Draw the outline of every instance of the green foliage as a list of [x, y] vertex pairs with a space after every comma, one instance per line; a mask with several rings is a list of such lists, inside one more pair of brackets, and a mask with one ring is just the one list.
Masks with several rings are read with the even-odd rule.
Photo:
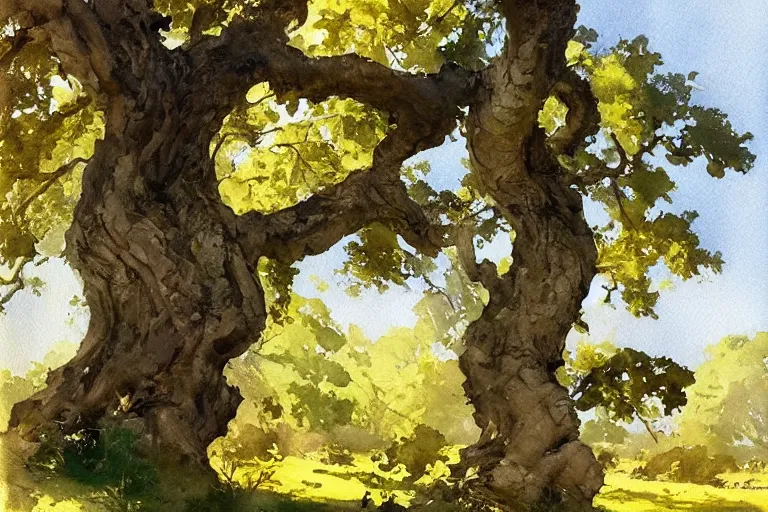
[[682, 408], [686, 403], [686, 395], [684, 389], [694, 383], [693, 372], [665, 357], [653, 358], [642, 352], [627, 348], [618, 350], [609, 357], [583, 344], [583, 350], [588, 355], [577, 355], [573, 369], [572, 394], [575, 398], [575, 407], [582, 412], [601, 406], [607, 411], [609, 420], [631, 423], [636, 417], [647, 424], [649, 420], [671, 414], [673, 410]]
[[322, 392], [316, 386], [292, 384], [288, 389], [289, 393], [296, 397], [297, 402], [293, 405], [292, 412], [300, 427], [306, 425], [319, 429], [342, 425], [348, 425], [352, 420], [354, 404], [351, 400], [338, 397], [334, 391]]
[[408, 472], [410, 481], [416, 481], [426, 473], [428, 465], [433, 465], [438, 461], [448, 462], [448, 457], [439, 452], [448, 446], [446, 439], [438, 430], [424, 425], [418, 425], [410, 437], [402, 437], [388, 448], [385, 453], [387, 458], [386, 462], [379, 463], [380, 468], [387, 471], [394, 469], [398, 464], [402, 464]]
[[[62, 227], [69, 224], [74, 206], [79, 196], [82, 165], [73, 165], [90, 157], [93, 152], [95, 141], [103, 136], [103, 117], [76, 79], [62, 74], [57, 60], [51, 57], [49, 49], [43, 42], [31, 42], [23, 47], [9, 63], [8, 70], [0, 85], [0, 141], [0, 195], [5, 199], [0, 206], [0, 264], [12, 266], [18, 258], [31, 259], [39, 253], [46, 255], [59, 255], [63, 246]], [[57, 242], [35, 247], [50, 233], [57, 237]]]
[[452, 0], [400, 0], [387, 2], [382, 0], [315, 0], [310, 3], [307, 23], [293, 34], [291, 44], [314, 56], [343, 54], [352, 51], [385, 65], [390, 65], [413, 71], [436, 72], [445, 61], [444, 55], [470, 67], [478, 67], [487, 57], [484, 43], [498, 22], [488, 11], [474, 8]]
[[615, 468], [619, 461], [617, 455], [612, 451], [607, 449], [603, 449], [596, 453], [596, 457], [599, 464], [600, 464], [604, 471], [607, 471]]
[[698, 215], [694, 212], [687, 211], [680, 215], [665, 213], [649, 221], [638, 220], [637, 229], [622, 229], [617, 232], [613, 231], [613, 226], [609, 224], [610, 231], [597, 231], [596, 237], [599, 259], [598, 267], [601, 272], [607, 274], [614, 287], [622, 285], [622, 298], [630, 312], [637, 316], [645, 315], [657, 318], [654, 307], [659, 297], [659, 290], [653, 290], [649, 270], [662, 261], [672, 273], [685, 279], [689, 279], [700, 274], [702, 269], [707, 268], [718, 273], [722, 270], [723, 261], [720, 252], [713, 253], [699, 247], [699, 237], [691, 230], [691, 224]]
[[358, 296], [362, 287], [376, 287], [381, 293], [389, 288], [389, 284], [404, 285], [407, 279], [414, 277], [426, 277], [437, 268], [434, 262], [431, 258], [418, 254], [414, 254], [404, 249], [400, 244], [397, 235], [389, 228], [379, 223], [374, 223], [358, 232], [358, 241], [352, 240], [345, 247], [348, 258], [337, 273], [346, 274], [352, 278], [353, 283], [348, 289], [348, 293], [353, 297]]
[[594, 420], [590, 420], [583, 424], [581, 428], [580, 440], [586, 444], [590, 445], [605, 444], [619, 445], [625, 442], [630, 433], [627, 430], [606, 418], [599, 418]]
[[[663, 211], [664, 202], [671, 203], [675, 185], [667, 171], [668, 166], [686, 166], [696, 161], [705, 161], [707, 172], [717, 178], [723, 177], [727, 169], [743, 173], [752, 168], [755, 158], [746, 145], [753, 138], [750, 133], [738, 134], [721, 110], [694, 105], [692, 95], [696, 74], [657, 74], [656, 69], [663, 63], [660, 55], [649, 50], [647, 38], [640, 36], [631, 41], [623, 40], [604, 54], [591, 52], [590, 47], [597, 34], [582, 27], [568, 48], [567, 57], [571, 65], [588, 76], [601, 118], [600, 132], [583, 146], [573, 157], [561, 156], [559, 161], [576, 176], [583, 192], [592, 199], [603, 204], [611, 220], [606, 225], [594, 227], [599, 251], [599, 271], [609, 279], [607, 302], [611, 299], [611, 292], [619, 290], [630, 312], [638, 316], [656, 316], [654, 310], [659, 294], [649, 276], [650, 269], [662, 262], [671, 274], [686, 280], [698, 275], [705, 269], [720, 272], [722, 265], [721, 255], [701, 248], [698, 238], [690, 228], [697, 212], [670, 213]], [[550, 98], [542, 113], [542, 124], [548, 132], [556, 131], [565, 113]]]
[[732, 456], [720, 455], [709, 456], [705, 446], [694, 446], [692, 447], [675, 447], [668, 451], [655, 455], [641, 468], [636, 473], [641, 476], [653, 480], [664, 478], [672, 481], [711, 485], [721, 485], [720, 481], [716, 478], [719, 474], [736, 471], [738, 467]]
[[52, 347], [41, 363], [33, 362], [31, 367], [24, 376], [16, 376], [6, 369], [0, 370], [0, 432], [5, 431], [7, 427], [13, 405], [29, 397], [36, 392], [45, 388], [46, 380], [49, 371], [62, 365], [73, 357], [78, 346], [68, 342], [59, 342]]
[[688, 403], [679, 420], [681, 438], [689, 443], [706, 445], [714, 452], [737, 455], [741, 460], [757, 455], [768, 461], [768, 333], [760, 332], [751, 339], [745, 336], [729, 336], [707, 349], [708, 360], [696, 370], [696, 383], [687, 389]]
[[277, 260], [271, 260], [267, 258], [260, 258], [257, 271], [263, 287], [265, 295], [265, 300], [268, 305], [268, 310], [271, 320], [277, 324], [281, 324], [285, 321], [290, 322], [294, 320], [290, 317], [286, 317], [286, 312], [290, 304], [293, 281], [299, 271], [291, 266]]
[[[457, 312], [458, 307], [444, 287], [436, 285], [434, 273], [438, 268], [438, 261], [421, 254], [410, 252], [390, 229], [377, 222], [358, 232], [358, 237], [345, 246], [348, 258], [337, 272], [350, 278], [351, 283], [347, 290], [350, 296], [358, 297], [363, 288], [377, 288], [380, 292], [387, 290], [391, 284], [407, 286], [410, 278], [423, 279], [431, 292], [442, 294]], [[448, 232], [457, 224], [471, 225], [476, 235], [475, 244], [479, 249], [506, 233], [514, 243], [515, 234], [494, 208], [490, 198], [481, 194], [475, 178], [471, 173], [464, 176], [461, 187], [455, 192], [448, 190], [437, 191], [426, 180], [432, 169], [428, 161], [421, 161], [401, 168], [401, 176], [406, 185], [410, 197], [422, 207], [425, 214], [432, 224], [445, 226]], [[445, 248], [442, 253], [449, 258], [451, 267], [444, 271], [443, 279], [450, 274], [452, 279], [466, 279], [458, 269], [459, 265], [452, 248]], [[500, 261], [499, 271], [502, 275], [511, 265], [511, 257]], [[464, 165], [469, 169], [469, 162], [465, 160]]]
[[538, 116], [538, 120], [540, 127], [544, 129], [547, 135], [552, 135], [559, 128], [566, 125], [566, 116], [568, 112], [568, 107], [554, 96], [550, 96], [545, 102], [544, 106]]
[[[242, 359], [231, 362], [227, 372], [229, 381], [238, 386], [246, 399], [231, 427], [231, 433], [223, 443], [241, 460], [265, 459], [267, 451], [275, 447], [282, 456], [295, 453], [309, 442], [317, 448], [318, 437], [325, 446], [335, 445], [334, 450], [366, 451], [378, 446], [386, 446], [401, 438], [409, 438], [416, 429], [430, 427], [452, 443], [472, 441], [475, 432], [461, 387], [464, 378], [454, 357], [444, 358], [451, 348], [458, 349], [462, 331], [480, 313], [482, 303], [473, 285], [457, 270], [444, 275], [445, 289], [427, 293], [415, 309], [419, 319], [414, 329], [395, 328], [373, 344], [354, 325], [345, 333], [332, 320], [328, 309], [321, 300], [291, 295], [282, 322], [270, 321], [258, 351], [251, 351]], [[436, 352], [433, 345], [439, 341], [445, 348]], [[267, 286], [268, 297], [274, 295]]]
[[332, 98], [317, 104], [294, 98], [283, 99], [279, 104], [266, 83], [255, 85], [249, 92], [245, 102], [227, 117], [217, 137], [211, 144], [222, 198], [238, 214], [253, 210], [268, 213], [294, 205], [318, 191], [342, 181], [350, 172], [369, 167], [372, 162], [373, 149], [390, 129], [386, 116], [369, 107], [349, 99]]
[[119, 489], [121, 495], [131, 499], [151, 492], [158, 480], [157, 468], [152, 463], [137, 454], [138, 433], [128, 429], [110, 427], [98, 430], [86, 430], [67, 436], [60, 440], [49, 438], [29, 461], [29, 466], [34, 469], [54, 473], [95, 488]]

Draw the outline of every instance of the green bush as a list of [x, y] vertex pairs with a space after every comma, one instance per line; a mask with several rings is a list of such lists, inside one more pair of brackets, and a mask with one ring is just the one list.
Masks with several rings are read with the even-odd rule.
[[747, 461], [742, 465], [742, 469], [749, 472], [754, 473], [765, 473], [768, 469], [768, 461], [755, 457], [753, 457]]
[[411, 436], [407, 438], [404, 437], [394, 443], [386, 450], [387, 462], [379, 464], [379, 468], [386, 471], [394, 469], [399, 463], [403, 464], [410, 475], [409, 480], [416, 481], [426, 473], [427, 466], [441, 460], [445, 462], [449, 458], [439, 453], [441, 449], [447, 446], [446, 438], [437, 430], [425, 425], [418, 425]]
[[616, 467], [618, 463], [619, 459], [618, 455], [612, 450], [608, 449], [604, 449], [597, 451], [596, 456], [598, 462], [604, 470], [608, 470]]
[[642, 467], [636, 470], [636, 475], [649, 479], [655, 480], [661, 477], [677, 482], [683, 482], [699, 484], [718, 485], [723, 485], [716, 477], [721, 473], [737, 471], [738, 467], [734, 458], [727, 455], [717, 454], [710, 456], [707, 452], [707, 448], [703, 446], [694, 446], [692, 447], [677, 447], [654, 456]]
[[61, 438], [49, 437], [44, 438], [38, 451], [28, 462], [29, 470], [49, 472], [101, 490], [107, 489], [113, 494], [125, 497], [134, 497], [146, 495], [152, 491], [158, 482], [158, 473], [154, 464], [137, 454], [136, 445], [139, 435], [132, 430], [121, 428], [106, 428], [85, 430]]

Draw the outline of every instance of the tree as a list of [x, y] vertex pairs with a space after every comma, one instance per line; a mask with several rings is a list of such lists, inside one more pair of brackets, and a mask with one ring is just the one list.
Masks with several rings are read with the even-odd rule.
[[30, 370], [22, 377], [12, 375], [8, 369], [0, 371], [0, 433], [7, 430], [11, 410], [14, 404], [27, 398], [44, 387], [46, 377], [49, 371], [63, 365], [75, 355], [76, 345], [68, 342], [59, 342], [53, 346], [50, 352], [45, 355], [42, 363], [35, 362]]
[[[224, 433], [242, 398], [221, 376], [225, 364], [256, 342], [269, 314], [256, 268], [266, 258], [274, 278], [290, 283], [292, 262], [324, 251], [346, 236], [377, 223], [400, 235], [422, 260], [454, 245], [469, 280], [481, 283], [489, 295], [483, 314], [466, 329], [460, 363], [481, 440], [465, 450], [456, 474], [476, 473], [465, 490], [507, 508], [552, 497], [586, 508], [602, 484], [601, 470], [590, 450], [578, 441], [578, 424], [568, 393], [555, 380], [567, 334], [596, 273], [601, 272], [635, 315], [652, 315], [657, 296], [647, 270], [661, 262], [683, 279], [721, 266], [721, 256], [701, 249], [691, 227], [696, 213], [658, 213], [674, 185], [660, 162], [681, 166], [705, 157], [710, 175], [748, 171], [754, 158], [721, 111], [691, 104], [691, 87], [684, 75], [654, 73], [661, 60], [642, 37], [600, 53], [591, 49], [594, 33], [574, 30], [577, 8], [574, 0], [509, 0], [489, 1], [263, 0], [259, 2], [150, 0], [9, 0], [0, 6], [3, 28], [0, 93], [2, 215], [0, 255], [14, 270], [3, 283], [10, 294], [24, 286], [23, 269], [57, 247], [55, 226], [68, 223], [65, 256], [81, 276], [92, 319], [76, 358], [49, 375], [47, 388], [14, 407], [10, 423], [14, 434], [33, 441], [47, 427], [72, 432], [121, 411], [136, 414], [156, 446], [180, 460], [206, 464], [206, 445]], [[433, 190], [417, 173], [400, 172], [405, 159], [443, 142], [458, 125], [467, 142], [470, 170], [458, 192]], [[353, 265], [361, 266], [388, 247], [375, 266], [385, 281], [420, 272], [390, 238], [369, 232], [350, 252]], [[475, 258], [474, 239], [505, 229], [514, 233], [514, 248], [506, 269]], [[583, 215], [582, 196], [604, 203], [611, 219], [605, 226], [589, 226]], [[505, 31], [502, 51], [489, 57], [486, 43]], [[357, 250], [375, 241], [379, 251]]]
[[729, 336], [707, 349], [709, 359], [696, 370], [696, 383], [689, 388], [689, 402], [680, 418], [680, 435], [683, 441], [690, 445], [703, 444], [717, 453], [733, 455], [743, 460], [755, 457], [764, 460], [768, 459], [768, 371], [768, 333], [760, 332], [751, 339], [745, 336]]

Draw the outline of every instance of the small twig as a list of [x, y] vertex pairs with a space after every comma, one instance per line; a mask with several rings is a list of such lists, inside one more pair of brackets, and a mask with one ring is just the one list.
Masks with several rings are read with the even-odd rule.
[[613, 276], [611, 276], [612, 282], [612, 286], [608, 287], [604, 285], [601, 287], [607, 292], [606, 296], [602, 302], [606, 304], [610, 303], [612, 294], [613, 292], [618, 291], [618, 284]]
[[647, 431], [651, 436], [656, 444], [660, 443], [659, 442], [657, 434], [653, 430], [647, 420], [642, 417], [639, 413], [635, 407], [632, 407], [633, 411], [634, 411], [636, 416], [641, 422], [644, 426]]
[[24, 218], [25, 211], [34, 200], [44, 193], [60, 178], [72, 171], [76, 165], [89, 162], [88, 160], [80, 157], [77, 157], [60, 167], [55, 171], [46, 175], [47, 179], [40, 184], [13, 212], [13, 215], [18, 218]]
[[276, 95], [275, 91], [271, 93], [266, 95], [261, 98], [251, 105], [252, 106], [257, 106], [266, 100], [276, 96]]
[[614, 132], [611, 132], [610, 136], [615, 147], [615, 148], [619, 154], [620, 158], [619, 166], [616, 168], [620, 171], [620, 175], [625, 174], [628, 169], [629, 165], [629, 160], [626, 152], [619, 140]]
[[405, 69], [402, 62], [396, 54], [389, 46], [385, 46], [386, 49], [401, 69]]
[[463, 3], [462, 0], [456, 0], [444, 13], [433, 20], [427, 25], [438, 25], [443, 22], [446, 18], [452, 11]]
[[13, 297], [16, 293], [22, 290], [25, 286], [23, 274], [23, 267], [33, 259], [26, 257], [22, 257], [17, 259], [12, 270], [12, 275], [8, 278], [0, 277], [0, 286], [12, 286], [7, 291], [0, 296], [0, 313], [4, 312], [4, 307]]
[[659, 143], [664, 139], [664, 135], [656, 135], [647, 143], [643, 145], [643, 148], [630, 159], [625, 150], [614, 133], [609, 134], [620, 159], [619, 164], [616, 168], [611, 168], [604, 165], [599, 166], [572, 177], [568, 182], [570, 185], [587, 186], [594, 185], [607, 178], [611, 179], [615, 179], [629, 174], [630, 170], [636, 168], [641, 164], [642, 158], [645, 154], [652, 153]]
[[488, 211], [493, 211], [494, 207], [490, 205], [488, 205], [483, 208], [469, 215], [467, 218], [475, 218], [484, 213]]
[[448, 302], [454, 312], [458, 311], [457, 310], [452, 299], [445, 289], [441, 287], [434, 284], [431, 280], [428, 275], [422, 275], [424, 280], [431, 289], [436, 291], [440, 294], [444, 296], [444, 297]]
[[[303, 157], [300, 151], [295, 147], [294, 143], [282, 143], [276, 144], [271, 147], [286, 147], [294, 151], [299, 162], [305, 166], [311, 171], [312, 167]], [[305, 185], [309, 186], [309, 184], [304, 171], [301, 164], [298, 167]]]
[[617, 201], [621, 216], [623, 221], [632, 229], [636, 229], [633, 222], [628, 215], [623, 205], [623, 201], [626, 197], [621, 190], [615, 177], [610, 179], [612, 190]]

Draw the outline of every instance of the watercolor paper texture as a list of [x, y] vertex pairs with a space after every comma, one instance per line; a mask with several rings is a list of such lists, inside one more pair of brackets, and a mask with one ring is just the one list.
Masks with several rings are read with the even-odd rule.
[[0, 511], [421, 511], [768, 511], [768, 172], [767, 11], [763, 1], [451, 0], [0, 0], [0, 413]]

